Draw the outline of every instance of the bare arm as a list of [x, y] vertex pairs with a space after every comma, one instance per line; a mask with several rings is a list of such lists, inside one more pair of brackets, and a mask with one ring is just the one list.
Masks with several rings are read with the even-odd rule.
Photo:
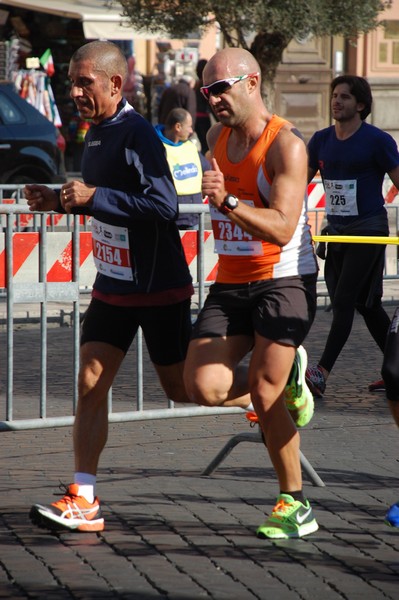
[[[263, 240], [283, 246], [289, 242], [295, 231], [302, 208], [307, 184], [307, 157], [305, 143], [289, 130], [282, 130], [268, 153], [266, 168], [272, 179], [272, 183], [268, 209], [251, 207], [241, 202], [233, 212], [229, 213], [228, 217], [245, 231]], [[216, 160], [212, 158], [212, 170], [204, 173], [203, 182], [203, 193], [208, 196], [211, 203], [219, 209], [227, 193], [224, 184], [224, 177], [217, 164]]]

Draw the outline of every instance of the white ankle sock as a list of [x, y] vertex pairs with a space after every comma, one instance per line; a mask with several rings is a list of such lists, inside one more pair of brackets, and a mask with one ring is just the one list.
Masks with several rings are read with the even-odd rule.
[[76, 472], [74, 476], [74, 483], [79, 486], [79, 495], [84, 497], [89, 503], [93, 503], [95, 495], [96, 476], [91, 474], [87, 473]]
[[247, 406], [245, 410], [247, 411], [251, 411], [255, 412], [254, 406], [253, 405], [251, 401], [248, 406]]

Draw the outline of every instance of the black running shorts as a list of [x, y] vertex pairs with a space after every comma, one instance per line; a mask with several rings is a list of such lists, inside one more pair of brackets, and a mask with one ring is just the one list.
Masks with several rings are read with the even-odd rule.
[[254, 332], [270, 340], [296, 347], [302, 344], [314, 320], [317, 305], [316, 298], [316, 274], [291, 277], [277, 279], [251, 282], [247, 284], [222, 284], [216, 283], [211, 286], [203, 308], [194, 326], [192, 338], [220, 337], [238, 335], [254, 336]]
[[81, 335], [81, 345], [90, 342], [104, 342], [112, 345], [120, 349], [126, 354], [140, 326], [142, 329], [150, 357], [154, 364], [162, 366], [171, 365], [185, 360], [188, 345], [192, 329], [190, 305], [190, 299], [173, 305], [144, 307], [123, 307], [111, 305], [93, 298], [84, 317]]

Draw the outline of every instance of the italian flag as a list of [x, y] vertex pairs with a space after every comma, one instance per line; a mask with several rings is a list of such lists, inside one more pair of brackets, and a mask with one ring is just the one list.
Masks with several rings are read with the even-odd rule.
[[54, 64], [52, 54], [50, 49], [48, 48], [39, 59], [40, 63], [47, 74], [50, 78], [54, 73], [55, 71]]

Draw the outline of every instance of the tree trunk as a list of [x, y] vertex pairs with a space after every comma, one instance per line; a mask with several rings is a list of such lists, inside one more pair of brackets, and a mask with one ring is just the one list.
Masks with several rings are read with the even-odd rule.
[[275, 93], [274, 82], [277, 69], [282, 60], [283, 51], [287, 46], [290, 40], [278, 32], [272, 33], [261, 32], [256, 35], [252, 44], [250, 50], [259, 63], [261, 69], [262, 81], [262, 94], [265, 104], [269, 111], [273, 112], [274, 108], [274, 91]]

